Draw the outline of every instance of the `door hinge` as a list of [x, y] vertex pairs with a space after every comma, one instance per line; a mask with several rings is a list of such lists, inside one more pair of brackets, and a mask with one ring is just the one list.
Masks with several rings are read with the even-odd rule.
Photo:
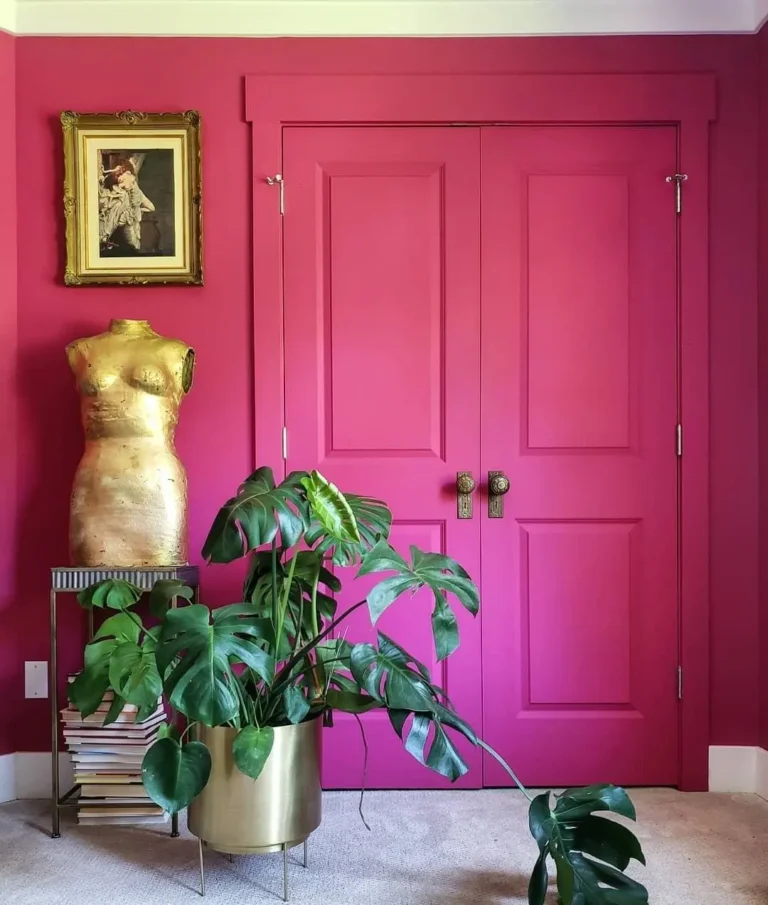
[[285, 183], [282, 174], [277, 174], [273, 177], [266, 177], [267, 183], [271, 186], [278, 185], [279, 189], [279, 210], [281, 215], [284, 215], [285, 211], [285, 190], [284, 192]]
[[284, 426], [282, 429], [282, 458], [287, 461], [288, 455], [288, 432], [287, 427]]
[[676, 455], [681, 458], [683, 451], [683, 431], [682, 424], [678, 423], [676, 426]]
[[666, 182], [675, 184], [676, 212], [679, 216], [682, 212], [682, 184], [689, 179], [688, 174], [682, 174], [678, 173], [671, 176], [666, 177]]
[[682, 666], [678, 666], [677, 673], [677, 694], [678, 700], [682, 700], [683, 694], [683, 670]]

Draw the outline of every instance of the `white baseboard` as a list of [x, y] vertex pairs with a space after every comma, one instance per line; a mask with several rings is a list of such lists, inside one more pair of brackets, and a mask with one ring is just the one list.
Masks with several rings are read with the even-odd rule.
[[768, 800], [768, 751], [755, 746], [712, 746], [709, 750], [709, 790], [712, 792], [757, 794]]
[[[47, 752], [17, 752], [15, 756], [15, 799], [30, 799], [49, 798], [51, 794], [51, 754]], [[73, 782], [73, 772], [69, 755], [65, 753], [59, 756], [59, 770], [60, 786], [62, 794], [69, 790]]]
[[[750, 746], [712, 746], [709, 750], [709, 791], [716, 792], [757, 794], [768, 800], [768, 750]], [[18, 799], [46, 798], [50, 796], [51, 786], [51, 754], [43, 752], [20, 752], [0, 756], [0, 803]], [[60, 755], [59, 772], [62, 791], [68, 790], [73, 782], [71, 762], [67, 754]]]
[[0, 803], [11, 801], [16, 798], [15, 779], [15, 761], [16, 755], [12, 753], [0, 756]]
[[756, 793], [764, 799], [768, 799], [768, 751], [758, 747], [756, 759]]

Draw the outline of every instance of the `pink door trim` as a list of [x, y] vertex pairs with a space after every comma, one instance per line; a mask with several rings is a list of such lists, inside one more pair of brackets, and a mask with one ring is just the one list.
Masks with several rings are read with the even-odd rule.
[[[280, 468], [284, 402], [282, 275], [282, 225], [278, 214], [277, 188], [267, 185], [266, 178], [282, 171], [282, 127], [296, 124], [553, 123], [663, 123], [676, 125], [678, 138], [678, 168], [689, 176], [685, 189], [685, 212], [678, 225], [679, 275], [679, 412], [685, 435], [685, 454], [680, 466], [679, 499], [680, 593], [680, 657], [684, 678], [681, 718], [680, 787], [685, 790], [705, 790], [708, 783], [709, 707], [709, 451], [709, 371], [708, 258], [708, 123], [716, 118], [715, 77], [709, 74], [463, 75], [391, 75], [346, 76], [246, 75], [245, 113], [252, 125], [253, 211], [255, 461]], [[286, 209], [290, 210], [290, 186], [286, 186]]]

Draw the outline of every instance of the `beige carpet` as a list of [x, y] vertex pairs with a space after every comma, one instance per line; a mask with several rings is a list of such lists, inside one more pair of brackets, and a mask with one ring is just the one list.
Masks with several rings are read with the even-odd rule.
[[[537, 853], [527, 831], [525, 802], [518, 792], [505, 791], [451, 792], [376, 792], [366, 795], [365, 813], [373, 831], [368, 832], [359, 820], [355, 793], [326, 793], [323, 825], [309, 842], [309, 870], [301, 868], [299, 848], [292, 853], [290, 899], [298, 905], [496, 905], [526, 902], [527, 879]], [[169, 905], [198, 902], [197, 841], [185, 833], [173, 840], [164, 832], [121, 827], [103, 829], [64, 824], [62, 839], [51, 840], [45, 802], [14, 802], [0, 806], [0, 904], [5, 905]], [[754, 796], [687, 794], [666, 790], [643, 790], [633, 793], [639, 813], [639, 832], [650, 866], [635, 873], [649, 888], [653, 905], [763, 905], [768, 904], [768, 803]], [[223, 855], [206, 852], [206, 902], [233, 905], [280, 902], [283, 856], [238, 857], [232, 865]]]

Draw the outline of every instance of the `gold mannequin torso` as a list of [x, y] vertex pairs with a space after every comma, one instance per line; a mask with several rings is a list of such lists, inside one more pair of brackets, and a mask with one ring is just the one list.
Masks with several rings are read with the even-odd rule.
[[73, 566], [152, 566], [185, 564], [188, 559], [186, 473], [175, 452], [174, 437], [180, 402], [192, 384], [194, 351], [180, 341], [164, 338], [153, 331], [147, 321], [113, 320], [107, 332], [76, 341], [67, 347], [67, 355], [81, 394], [81, 413], [86, 448], [75, 475], [70, 518], [70, 549]]

